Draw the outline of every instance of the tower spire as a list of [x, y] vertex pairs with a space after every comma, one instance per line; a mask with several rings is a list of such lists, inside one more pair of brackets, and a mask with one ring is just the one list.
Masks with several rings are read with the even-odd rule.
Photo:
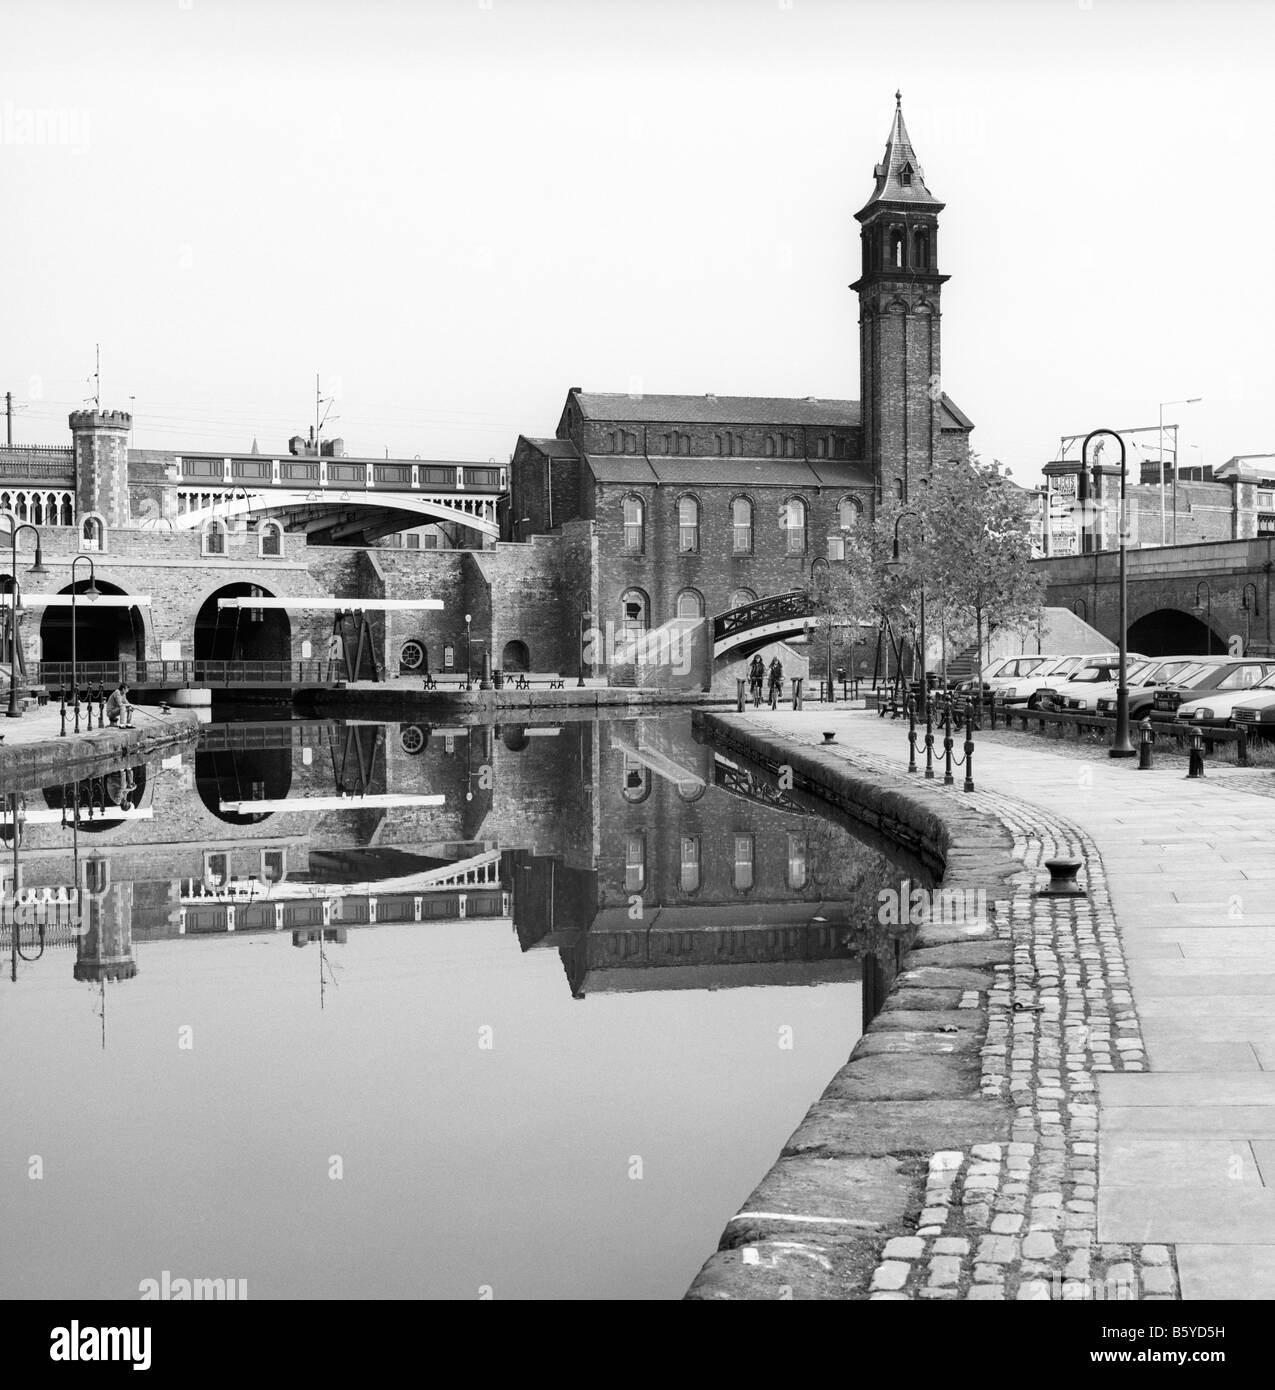
[[943, 206], [925, 186], [923, 171], [906, 128], [901, 107], [901, 90], [895, 90], [896, 106], [882, 161], [874, 167], [875, 186], [867, 203], [857, 216], [862, 220], [864, 214], [878, 202], [896, 203], [910, 206], [927, 205], [937, 209]]

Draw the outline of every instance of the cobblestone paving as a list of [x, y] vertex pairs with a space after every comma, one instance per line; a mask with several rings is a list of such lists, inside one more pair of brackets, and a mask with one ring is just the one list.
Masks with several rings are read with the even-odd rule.
[[[960, 1007], [986, 1007], [989, 1028], [982, 1048], [981, 1091], [984, 1096], [1010, 1099], [1016, 1108], [1011, 1142], [934, 1153], [915, 1234], [886, 1241], [871, 1281], [870, 1299], [1046, 1300], [1051, 1299], [1175, 1299], [1180, 1294], [1172, 1252], [1166, 1245], [1099, 1245], [1096, 1240], [1098, 1158], [1095, 1072], [1145, 1070], [1145, 1052], [1100, 857], [1092, 840], [1075, 825], [1041, 807], [1001, 793], [959, 793], [961, 802], [999, 820], [1009, 831], [1025, 871], [1011, 900], [995, 904], [996, 935], [1014, 941], [1014, 966], [997, 968], [994, 986], [986, 995], [967, 991]], [[1036, 888], [1047, 880], [1044, 863], [1053, 858], [1084, 859], [1088, 897], [1037, 897]], [[862, 768], [897, 779], [905, 763], [842, 744], [840, 754]], [[816, 740], [774, 723], [771, 730], [813, 745]]]

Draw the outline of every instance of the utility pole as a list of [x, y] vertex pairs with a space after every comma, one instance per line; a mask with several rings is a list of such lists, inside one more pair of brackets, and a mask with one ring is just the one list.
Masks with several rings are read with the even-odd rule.
[[7, 437], [7, 445], [12, 448], [13, 440], [13, 407], [12, 392], [6, 392], [6, 415]]
[[95, 410], [100, 410], [100, 343], [95, 345], [96, 362], [94, 379], [95, 383], [95, 393], [94, 400]]

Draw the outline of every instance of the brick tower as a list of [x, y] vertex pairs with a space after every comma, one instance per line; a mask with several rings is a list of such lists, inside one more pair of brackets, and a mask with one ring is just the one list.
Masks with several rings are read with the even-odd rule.
[[128, 526], [130, 519], [128, 443], [131, 416], [126, 411], [91, 409], [73, 412], [69, 418], [74, 444], [77, 517], [96, 512], [104, 518], [106, 526], [113, 529]]
[[938, 214], [944, 206], [931, 195], [902, 118], [900, 94], [896, 92], [896, 108], [883, 159], [874, 169], [875, 187], [866, 205], [855, 216], [861, 225], [862, 275], [851, 287], [860, 298], [860, 375], [864, 457], [876, 480], [879, 496], [908, 501], [919, 479], [926, 477], [934, 462], [941, 426], [940, 342], [940, 293], [947, 276], [937, 273]]

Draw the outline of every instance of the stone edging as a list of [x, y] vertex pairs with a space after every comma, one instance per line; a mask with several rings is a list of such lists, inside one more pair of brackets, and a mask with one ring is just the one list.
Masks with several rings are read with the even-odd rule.
[[150, 715], [149, 709], [141, 713], [141, 722], [128, 729], [113, 727], [10, 746], [0, 746], [0, 784], [11, 786], [15, 784], [26, 785], [43, 777], [55, 782], [73, 767], [83, 776], [88, 765], [101, 763], [116, 765], [145, 756], [161, 749], [193, 742], [198, 736], [199, 722], [195, 711], [173, 708], [165, 715]]
[[[898, 789], [898, 763], [857, 750], [850, 755], [767, 732], [736, 716], [695, 715], [714, 740], [771, 766], [790, 765], [795, 784], [943, 866], [943, 888], [984, 890], [991, 910], [972, 923], [922, 927], [883, 1008], [735, 1219], [686, 1295], [692, 1299], [787, 1298], [951, 1299], [1173, 1297], [1177, 1289], [1171, 1254], [1166, 1248], [1096, 1246], [1097, 1116], [1092, 1072], [1144, 1068], [1145, 1058], [1097, 849], [1074, 825], [1011, 797], [981, 792], [958, 797], [937, 782], [918, 779]], [[1089, 881], [1089, 898], [1051, 899], [1034, 895], [1044, 858], [1083, 854]]]

